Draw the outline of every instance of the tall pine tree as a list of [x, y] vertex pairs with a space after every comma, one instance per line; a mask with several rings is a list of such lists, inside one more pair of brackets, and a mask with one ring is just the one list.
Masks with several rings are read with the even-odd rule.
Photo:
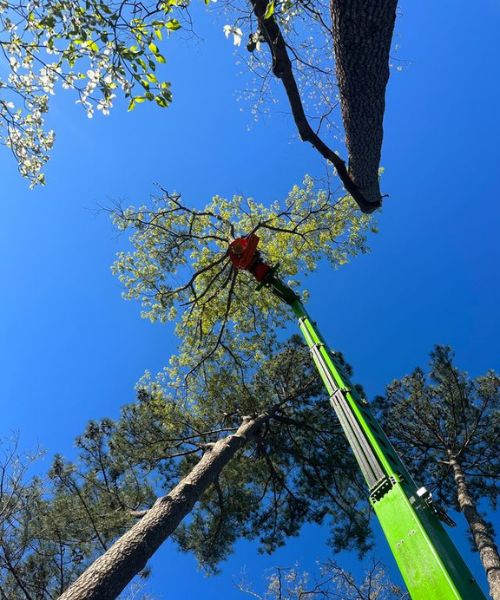
[[449, 347], [437, 345], [431, 354], [430, 370], [427, 376], [419, 367], [410, 375], [389, 384], [385, 397], [377, 398], [377, 404], [383, 416], [385, 427], [408, 466], [420, 479], [424, 479], [446, 506], [463, 512], [468, 524], [473, 543], [479, 554], [488, 579], [491, 595], [496, 600], [500, 599], [500, 559], [492, 527], [481, 513], [480, 504], [487, 501], [495, 509], [498, 497], [500, 420], [499, 416], [500, 376], [492, 370], [480, 377], [472, 378], [453, 364], [454, 355]]
[[[333, 549], [350, 548], [362, 553], [371, 545], [364, 488], [357, 475], [357, 469], [314, 370], [307, 350], [295, 337], [287, 343], [277, 345], [259, 369], [249, 371], [244, 381], [228, 359], [225, 368], [220, 365], [186, 395], [152, 381], [139, 389], [138, 401], [123, 408], [120, 419], [91, 422], [77, 441], [79, 458], [70, 463], [57, 456], [38, 504], [25, 516], [23, 530], [32, 542], [17, 554], [15, 568], [4, 574], [10, 598], [50, 598], [59, 595], [77, 575], [88, 569], [64, 594], [62, 598], [113, 598], [142, 570], [153, 553], [171, 533], [182, 550], [194, 552], [202, 565], [211, 572], [230, 554], [237, 539], [258, 540], [263, 551], [271, 552], [299, 531], [304, 522], [329, 524]], [[188, 513], [189, 521], [177, 527]]]

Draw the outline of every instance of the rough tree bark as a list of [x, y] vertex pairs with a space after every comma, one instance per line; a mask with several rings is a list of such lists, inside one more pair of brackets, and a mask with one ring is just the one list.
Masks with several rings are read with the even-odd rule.
[[210, 447], [190, 473], [168, 494], [158, 499], [142, 518], [101, 556], [60, 596], [59, 600], [111, 600], [117, 597], [130, 581], [146, 566], [147, 562], [190, 511], [206, 489], [215, 481], [224, 467], [246, 443], [257, 436], [261, 426], [269, 419], [269, 413], [252, 418], [246, 418], [236, 432], [218, 441]]
[[456, 459], [451, 458], [450, 463], [453, 469], [454, 476], [457, 487], [457, 497], [459, 506], [467, 521], [476, 546], [479, 552], [481, 561], [486, 573], [489, 585], [491, 597], [495, 600], [500, 600], [500, 557], [495, 543], [489, 532], [488, 528], [477, 511], [475, 502], [469, 492], [464, 473], [460, 464]]
[[385, 90], [389, 75], [389, 54], [395, 20], [397, 0], [329, 0], [333, 24], [336, 67], [344, 127], [349, 158], [348, 168], [349, 174], [355, 185], [361, 192], [366, 201], [380, 205], [381, 197], [378, 175], [383, 134], [383, 118], [385, 107]]
[[[253, 11], [258, 21], [260, 30], [264, 36], [272, 55], [273, 65], [272, 70], [274, 75], [281, 80], [288, 98], [293, 117], [300, 136], [302, 140], [310, 143], [322, 156], [333, 164], [346, 190], [353, 198], [364, 213], [370, 213], [381, 207], [381, 196], [379, 191], [377, 196], [367, 197], [364, 192], [354, 180], [345, 163], [319, 136], [312, 128], [306, 116], [299, 89], [293, 71], [292, 63], [289, 56], [287, 44], [282, 34], [277, 22], [273, 16], [266, 18], [268, 0], [250, 0]], [[378, 172], [378, 162], [375, 170]], [[380, 147], [378, 154], [380, 158]]]

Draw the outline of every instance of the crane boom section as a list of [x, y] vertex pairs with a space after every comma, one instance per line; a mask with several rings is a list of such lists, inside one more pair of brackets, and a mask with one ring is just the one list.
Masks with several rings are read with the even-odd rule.
[[407, 587], [413, 600], [484, 600], [484, 596], [471, 573], [438, 519], [437, 510], [427, 492], [419, 494], [419, 490], [385, 434], [374, 418], [367, 403], [351, 384], [342, 365], [328, 349], [316, 326], [309, 317], [300, 300], [296, 298], [291, 306], [298, 319], [300, 329], [330, 398], [330, 402], [337, 416], [368, 487], [369, 500], [378, 518]]
[[264, 262], [257, 248], [259, 239], [254, 233], [231, 242], [228, 253], [234, 268], [248, 271], [259, 281], [259, 287], [266, 287], [281, 300], [289, 305], [298, 319], [299, 327], [329, 396], [332, 405], [367, 485], [370, 503], [377, 516], [396, 561], [413, 600], [485, 600], [483, 593], [441, 523], [440, 518], [449, 524], [453, 521], [433, 503], [431, 495], [424, 487], [418, 488], [384, 432], [373, 416], [367, 402], [352, 385], [338, 356], [329, 350], [316, 325], [310, 318], [297, 294], [276, 275], [277, 267], [271, 267]]

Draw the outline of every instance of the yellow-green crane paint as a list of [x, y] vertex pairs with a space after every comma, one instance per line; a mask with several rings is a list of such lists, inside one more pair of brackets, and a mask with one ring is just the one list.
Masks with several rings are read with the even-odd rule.
[[297, 294], [276, 275], [277, 267], [272, 268], [264, 262], [257, 248], [259, 239], [254, 233], [231, 242], [228, 253], [234, 268], [248, 270], [259, 282], [259, 287], [267, 288], [280, 299], [289, 305], [298, 319], [300, 329], [330, 398], [331, 404], [337, 416], [368, 487], [369, 500], [378, 518], [406, 585], [413, 600], [486, 600], [473, 576], [440, 522], [453, 523], [433, 502], [431, 495], [425, 488], [417, 486], [369, 409], [367, 401], [360, 396], [351, 384], [335, 354], [328, 349], [316, 325], [310, 318]]

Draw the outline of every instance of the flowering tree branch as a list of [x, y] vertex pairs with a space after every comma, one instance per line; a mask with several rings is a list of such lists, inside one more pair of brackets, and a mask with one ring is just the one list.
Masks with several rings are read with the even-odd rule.
[[166, 62], [155, 42], [162, 39], [163, 33], [174, 31], [180, 27], [180, 22], [170, 13], [186, 7], [183, 3], [119, 0], [110, 2], [99, 0], [37, 0], [29, 3], [6, 0], [0, 0], [0, 52], [10, 70], [6, 78], [0, 78], [0, 140], [10, 148], [17, 161], [20, 174], [29, 179], [32, 186], [44, 182], [42, 170], [54, 141], [54, 132], [45, 130], [44, 116], [48, 111], [50, 95], [54, 94], [57, 82], [64, 88], [73, 90], [90, 118], [96, 109], [104, 115], [108, 114], [118, 89], [130, 100], [129, 111], [138, 103], [153, 99], [162, 108], [171, 102], [170, 84], [158, 80], [155, 73], [157, 65]]

